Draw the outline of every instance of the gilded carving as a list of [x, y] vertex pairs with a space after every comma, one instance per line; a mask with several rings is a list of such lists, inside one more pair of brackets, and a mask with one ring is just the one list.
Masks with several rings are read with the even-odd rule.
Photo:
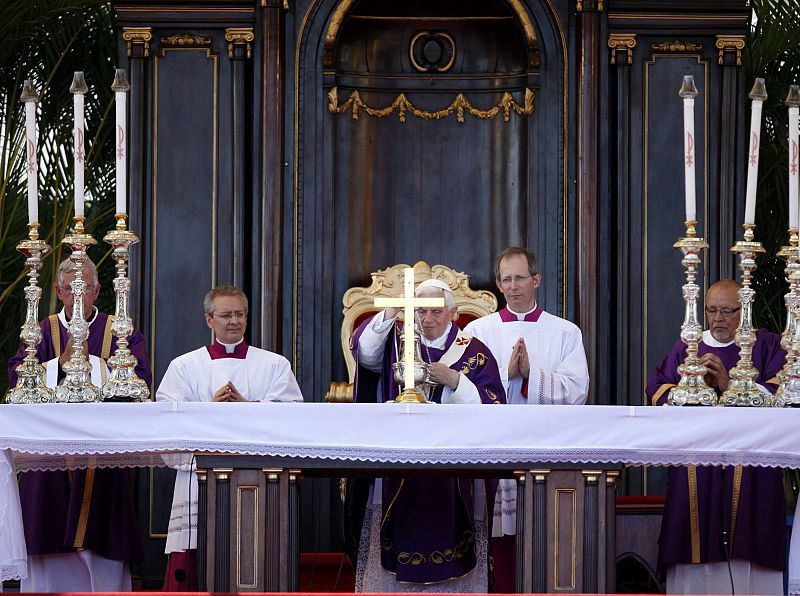
[[161, 45], [174, 46], [202, 46], [211, 45], [212, 41], [211, 37], [203, 37], [195, 34], [185, 33], [181, 35], [174, 35], [160, 38]]
[[394, 101], [389, 106], [382, 108], [376, 108], [368, 106], [361, 100], [359, 92], [355, 89], [344, 103], [339, 104], [338, 87], [332, 87], [328, 94], [328, 108], [331, 113], [338, 114], [350, 111], [354, 120], [359, 119], [359, 112], [363, 110], [370, 116], [381, 118], [390, 115], [397, 111], [400, 122], [405, 122], [407, 113], [426, 120], [440, 120], [455, 113], [459, 123], [464, 123], [466, 112], [480, 119], [494, 119], [502, 109], [504, 122], [509, 122], [511, 110], [522, 116], [529, 116], [533, 114], [535, 107], [535, 93], [530, 89], [526, 89], [525, 94], [524, 105], [517, 103], [509, 92], [505, 92], [498, 104], [487, 109], [480, 109], [473, 106], [466, 98], [463, 93], [459, 93], [450, 105], [441, 110], [431, 112], [417, 108], [407, 98], [404, 93], [400, 93]]
[[149, 56], [150, 44], [153, 38], [152, 27], [123, 27], [122, 34], [123, 39], [127, 44], [127, 56], [132, 57], [134, 52], [134, 48], [138, 46], [142, 46], [144, 58]]
[[[338, 35], [343, 23], [356, 0], [342, 0], [336, 8], [332, 16], [326, 33], [323, 52], [323, 67], [328, 68], [334, 68], [334, 51]], [[529, 14], [521, 0], [507, 0], [522, 27], [528, 47], [528, 58], [530, 67], [539, 67], [541, 64], [538, 45], [538, 40], [533, 22]], [[600, 11], [602, 11], [602, 0], [599, 0]]]
[[611, 48], [611, 64], [617, 64], [617, 51], [625, 51], [627, 58], [627, 64], [632, 64], [632, 55], [633, 49], [636, 45], [636, 34], [609, 34], [608, 47]]
[[697, 51], [702, 50], [703, 45], [701, 44], [676, 40], [669, 42], [669, 41], [656, 44], [656, 43], [651, 44], [651, 50], [656, 51], [682, 52], [689, 51]]
[[226, 28], [225, 39], [228, 43], [228, 54], [229, 58], [233, 59], [236, 45], [244, 45], [246, 48], [246, 56], [249, 60], [252, 56], [252, 43], [254, 40], [254, 35], [253, 28]]
[[604, 7], [603, 4], [603, 0], [576, 0], [576, 11], [578, 12], [591, 11], [602, 12]]
[[735, 53], [737, 66], [742, 66], [742, 51], [745, 46], [745, 37], [741, 35], [733, 35], [729, 36], [725, 35], [716, 35], [716, 48], [719, 50], [718, 55], [718, 64], [724, 64], [724, 57], [726, 52]]

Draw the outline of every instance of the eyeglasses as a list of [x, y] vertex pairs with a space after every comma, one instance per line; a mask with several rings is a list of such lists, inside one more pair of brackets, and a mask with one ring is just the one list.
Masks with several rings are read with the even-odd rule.
[[507, 276], [500, 279], [499, 282], [502, 286], [506, 287], [510, 286], [512, 282], [516, 282], [517, 284], [521, 284], [532, 278], [531, 274], [526, 276], [516, 275], [518, 276]]
[[729, 317], [738, 312], [742, 307], [729, 308], [705, 307], [705, 311], [709, 317], [713, 317], [720, 313], [725, 317]]
[[234, 312], [227, 312], [219, 314], [213, 313], [212, 315], [226, 322], [229, 322], [233, 319], [246, 319], [247, 313], [243, 311], [236, 311]]

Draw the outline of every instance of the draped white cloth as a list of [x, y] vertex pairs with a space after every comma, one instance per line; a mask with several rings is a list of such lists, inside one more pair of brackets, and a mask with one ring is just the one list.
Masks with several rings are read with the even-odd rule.
[[384, 462], [388, 465], [453, 464], [492, 464], [514, 469], [514, 462], [659, 464], [663, 465], [750, 465], [800, 468], [800, 411], [792, 409], [748, 408], [668, 408], [612, 406], [507, 406], [489, 409], [480, 405], [269, 403], [176, 403], [3, 405], [0, 409], [0, 572], [3, 579], [19, 577], [18, 560], [25, 553], [14, 470], [147, 465], [164, 466], [161, 455], [199, 451], [308, 458], [308, 465], [336, 467], [337, 462]]

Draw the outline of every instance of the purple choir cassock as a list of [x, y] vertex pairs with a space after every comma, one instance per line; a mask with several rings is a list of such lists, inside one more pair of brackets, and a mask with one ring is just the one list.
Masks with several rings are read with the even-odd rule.
[[[742, 559], [779, 571], [784, 571], [786, 556], [786, 508], [782, 469], [734, 466], [717, 467], [690, 466], [670, 468], [665, 506], [659, 543], [658, 568], [663, 569], [672, 565], [723, 562], [730, 559]], [[784, 364], [785, 354], [780, 345], [780, 335], [759, 328], [753, 350], [753, 364], [759, 372], [756, 382], [774, 394], [779, 383], [775, 377]], [[676, 368], [686, 359], [687, 346], [680, 340], [650, 378], [646, 391], [652, 405], [666, 405], [669, 392], [681, 380]], [[739, 359], [739, 347], [734, 344], [719, 347], [700, 342], [698, 356], [711, 352], [720, 358], [728, 370], [734, 368]], [[723, 531], [727, 534], [729, 557], [725, 553]], [[690, 514], [697, 511], [696, 520]], [[704, 339], [710, 335], [706, 330]]]
[[[390, 505], [382, 512], [381, 529], [381, 564], [384, 569], [395, 574], [397, 581], [419, 583], [436, 582], [464, 576], [476, 567], [474, 513], [474, 485], [471, 479], [409, 477], [405, 478], [384, 478], [383, 483], [382, 503]], [[437, 363], [456, 341], [467, 347], [450, 367], [464, 374], [476, 386], [483, 404], [505, 404], [505, 394], [496, 361], [487, 347], [480, 341], [465, 334], [453, 322], [443, 349], [422, 348], [423, 359]], [[397, 361], [397, 338], [401, 333], [402, 326], [396, 324], [386, 341], [381, 375], [358, 366], [358, 344], [369, 319], [355, 331], [352, 344], [357, 366], [354, 397], [359, 402], [384, 402], [394, 399], [400, 392], [390, 367]], [[354, 522], [362, 517], [367, 498], [362, 486], [360, 500], [357, 489], [352, 491], [346, 509]], [[488, 512], [484, 517], [489, 525], [497, 481], [486, 481], [486, 500], [489, 505]], [[428, 397], [430, 401], [441, 403], [444, 387], [440, 385], [433, 389]], [[353, 523], [352, 532], [359, 533], [362, 523]], [[349, 538], [357, 547], [358, 533]]]
[[[91, 469], [70, 471], [26, 472], [21, 476], [19, 489], [28, 555], [46, 555], [73, 552], [79, 549], [91, 550], [106, 558], [127, 561], [139, 561], [143, 559], [143, 550], [136, 521], [127, 469]], [[67, 346], [69, 332], [58, 315], [52, 315], [40, 323], [43, 340], [38, 344], [36, 355], [41, 364], [58, 357]], [[99, 311], [89, 325], [90, 335], [87, 341], [89, 353], [105, 360], [116, 351], [116, 339], [111, 332], [112, 317]], [[152, 378], [146, 352], [145, 337], [135, 330], [129, 338], [129, 348], [138, 361], [136, 372], [150, 387]], [[13, 387], [17, 380], [16, 369], [25, 357], [25, 346], [22, 345], [16, 355], [9, 360], [9, 384]]]

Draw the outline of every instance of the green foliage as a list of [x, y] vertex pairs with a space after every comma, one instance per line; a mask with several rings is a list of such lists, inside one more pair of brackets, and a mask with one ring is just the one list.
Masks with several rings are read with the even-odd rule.
[[[7, 385], [5, 360], [17, 350], [19, 331], [26, 311], [23, 289], [27, 282], [22, 255], [15, 248], [18, 242], [27, 236], [27, 193], [24, 145], [24, 107], [19, 98], [24, 79], [32, 79], [39, 94], [38, 110], [39, 216], [42, 237], [54, 249], [46, 258], [40, 281], [43, 291], [39, 315], [44, 316], [58, 307], [52, 284], [57, 263], [69, 254], [69, 248], [62, 249], [60, 242], [71, 224], [73, 205], [72, 96], [69, 89], [75, 71], [84, 71], [89, 90], [85, 98], [86, 159], [85, 174], [87, 229], [100, 243], [88, 253], [98, 263], [106, 258], [110, 250], [101, 240], [105, 232], [113, 227], [114, 197], [113, 94], [110, 89], [116, 60], [116, 39], [113, 12], [109, 4], [95, 0], [4, 0], [0, 4], [0, 313], [0, 354], [4, 363], [0, 368], [0, 396], [4, 395]], [[101, 283], [106, 277], [105, 290], [97, 305], [113, 304], [109, 267], [101, 268]]]
[[788, 113], [784, 102], [790, 85], [800, 83], [800, 0], [750, 0], [754, 15], [753, 25], [747, 39], [744, 55], [745, 76], [750, 86], [756, 77], [764, 77], [769, 97], [763, 107], [762, 133], [759, 161], [758, 198], [756, 218], [756, 238], [763, 243], [767, 254], [759, 258], [753, 284], [758, 296], [754, 306], [755, 325], [780, 332], [785, 323], [784, 295], [788, 289], [784, 273], [785, 261], [775, 255], [788, 241]]

